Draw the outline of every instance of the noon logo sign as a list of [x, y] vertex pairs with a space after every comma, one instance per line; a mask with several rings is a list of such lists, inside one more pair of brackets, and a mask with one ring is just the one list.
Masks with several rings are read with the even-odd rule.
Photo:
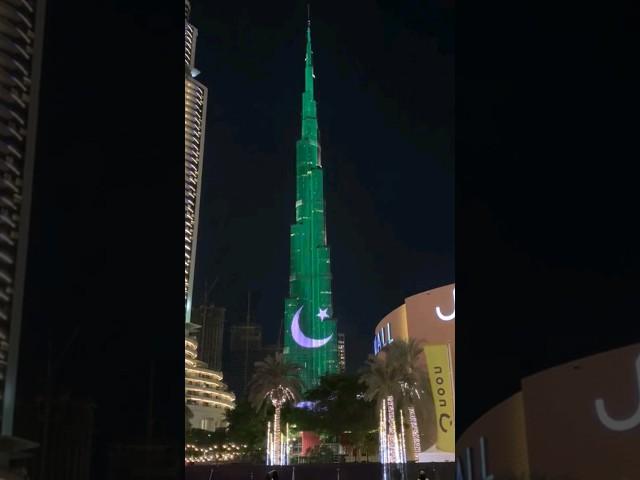
[[[295, 342], [300, 346], [304, 348], [319, 348], [325, 345], [331, 340], [333, 333], [327, 337], [320, 339], [316, 339], [308, 337], [303, 333], [300, 327], [299, 320], [300, 314], [303, 308], [304, 307], [300, 307], [293, 316], [291, 327], [292, 336]], [[320, 309], [318, 315], [317, 315], [322, 321], [329, 316], [327, 312], [328, 309]]]
[[[434, 371], [435, 383], [437, 386], [435, 393], [440, 407], [445, 408], [448, 406], [447, 401], [446, 381], [443, 375], [443, 368], [440, 366], [435, 366]], [[438, 423], [440, 430], [445, 433], [448, 433], [450, 428], [452, 428], [453, 424], [451, 417], [448, 413], [444, 412], [439, 414]]]

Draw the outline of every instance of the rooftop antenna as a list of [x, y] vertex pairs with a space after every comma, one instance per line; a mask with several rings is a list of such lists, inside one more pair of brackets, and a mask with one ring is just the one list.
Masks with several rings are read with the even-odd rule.
[[308, 25], [310, 28], [310, 4], [307, 4], [308, 16]]

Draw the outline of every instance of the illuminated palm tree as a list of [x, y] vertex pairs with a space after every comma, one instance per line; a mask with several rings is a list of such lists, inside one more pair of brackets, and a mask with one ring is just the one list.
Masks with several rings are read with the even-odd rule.
[[263, 361], [255, 362], [255, 371], [249, 383], [249, 399], [253, 407], [258, 411], [264, 408], [269, 402], [274, 406], [273, 432], [274, 440], [273, 444], [275, 461], [277, 465], [281, 460], [280, 421], [282, 407], [288, 402], [294, 402], [299, 399], [302, 388], [302, 384], [299, 373], [302, 367], [286, 361], [280, 353], [276, 353], [274, 357], [269, 356]]
[[374, 401], [378, 404], [380, 419], [380, 427], [379, 431], [381, 463], [398, 463], [400, 459], [399, 444], [396, 429], [394, 397], [398, 395], [399, 385], [398, 369], [389, 361], [388, 355], [381, 354], [377, 356], [369, 355], [364, 372], [362, 373], [361, 380], [367, 387], [365, 398], [370, 401]]
[[406, 408], [408, 415], [411, 432], [415, 461], [421, 449], [420, 438], [415, 410], [415, 403], [425, 397], [427, 375], [425, 365], [421, 358], [423, 351], [421, 343], [412, 338], [407, 341], [396, 340], [385, 348], [385, 354], [396, 373], [399, 390], [399, 405], [401, 409]]

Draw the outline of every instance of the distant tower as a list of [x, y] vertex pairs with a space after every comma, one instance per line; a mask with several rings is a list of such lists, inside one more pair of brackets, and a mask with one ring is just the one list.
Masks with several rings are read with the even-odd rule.
[[323, 190], [323, 174], [314, 89], [314, 72], [312, 60], [310, 21], [307, 30], [307, 40], [305, 66], [305, 89], [302, 95], [302, 120], [301, 137], [297, 143], [296, 156], [296, 186], [295, 223], [291, 226], [290, 239], [291, 244], [290, 261], [289, 296], [285, 301], [285, 323], [284, 354], [286, 359], [302, 367], [301, 377], [306, 388], [317, 386], [322, 375], [338, 372], [336, 321], [333, 317], [332, 302], [330, 256], [327, 244], [325, 221], [325, 206]]
[[185, 3], [185, 148], [185, 302], [185, 321], [188, 325], [191, 321], [191, 315], [197, 241], [200, 198], [204, 145], [206, 110], [208, 92], [206, 87], [194, 79], [200, 73], [194, 66], [196, 43], [198, 31], [189, 23], [190, 3], [188, 0]]
[[345, 339], [345, 333], [338, 333], [338, 353], [339, 373], [345, 373], [346, 369], [346, 362]]
[[27, 256], [27, 242], [30, 218], [31, 194], [35, 153], [39, 89], [45, 16], [45, 0], [23, 1], [0, 1], [0, 226], [0, 376], [1, 434], [10, 436], [13, 432], [15, 395], [23, 301], [23, 293]]
[[263, 360], [262, 327], [257, 324], [248, 322], [231, 325], [229, 339], [229, 359], [225, 362], [228, 381], [231, 388], [242, 394], [246, 393], [247, 385], [253, 374], [255, 362]]
[[199, 320], [198, 322], [201, 327], [198, 333], [200, 357], [212, 370], [222, 371], [222, 359], [223, 339], [225, 316], [225, 308], [206, 305], [202, 305], [199, 310]]

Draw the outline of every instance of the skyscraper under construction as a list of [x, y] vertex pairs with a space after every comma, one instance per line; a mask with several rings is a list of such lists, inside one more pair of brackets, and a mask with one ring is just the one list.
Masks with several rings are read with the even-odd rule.
[[295, 221], [291, 228], [289, 296], [285, 301], [285, 324], [284, 354], [286, 359], [302, 367], [301, 377], [306, 388], [313, 388], [324, 375], [338, 372], [338, 360], [336, 322], [333, 316], [332, 301], [330, 257], [326, 234], [321, 152], [314, 94], [314, 74], [311, 43], [310, 21], [307, 28], [307, 40], [305, 64], [305, 89], [302, 95], [302, 114], [301, 137], [297, 142], [296, 157], [296, 186]]

